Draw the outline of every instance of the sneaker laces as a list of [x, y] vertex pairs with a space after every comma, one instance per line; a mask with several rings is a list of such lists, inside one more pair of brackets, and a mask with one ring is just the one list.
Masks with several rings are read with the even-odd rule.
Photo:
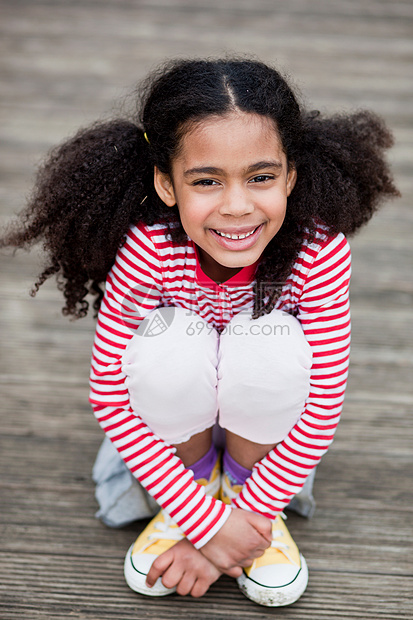
[[284, 536], [284, 533], [280, 530], [273, 530], [273, 539], [269, 548], [275, 549], [283, 554], [290, 563], [297, 564], [293, 560], [288, 552], [289, 546], [285, 543], [279, 540], [274, 540], [274, 538], [280, 538]]
[[157, 541], [160, 540], [168, 540], [177, 541], [177, 542], [185, 537], [182, 532], [172, 519], [169, 514], [162, 510], [163, 521], [161, 520], [157, 521], [154, 525], [154, 529], [159, 530], [148, 535], [148, 542], [142, 547], [141, 551], [144, 551]]

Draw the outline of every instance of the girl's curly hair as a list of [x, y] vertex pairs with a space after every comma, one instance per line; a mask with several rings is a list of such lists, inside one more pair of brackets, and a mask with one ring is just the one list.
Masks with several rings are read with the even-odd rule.
[[[392, 135], [379, 117], [368, 111], [325, 118], [318, 113], [302, 110], [291, 87], [278, 71], [258, 61], [234, 58], [221, 60], [184, 60], [169, 63], [151, 74], [141, 88], [138, 108], [131, 118], [98, 123], [80, 131], [71, 139], [54, 149], [38, 173], [36, 183], [27, 207], [1, 241], [1, 246], [27, 247], [41, 240], [49, 261], [33, 286], [34, 295], [46, 279], [55, 274], [65, 298], [64, 314], [79, 317], [87, 315], [89, 304], [86, 298], [89, 293], [95, 296], [94, 309], [98, 310], [103, 294], [101, 287], [130, 224], [140, 222], [150, 225], [159, 222], [167, 223], [172, 241], [181, 242], [187, 237], [180, 223], [178, 209], [166, 207], [155, 192], [153, 181], [153, 166], [170, 175], [173, 158], [178, 154], [183, 137], [193, 124], [211, 116], [222, 116], [234, 110], [262, 115], [271, 119], [280, 138], [289, 165], [297, 169], [297, 182], [288, 200], [286, 217], [280, 230], [265, 250], [256, 275], [257, 285], [264, 294], [255, 298], [254, 316], [270, 311], [284, 281], [288, 277], [305, 235], [311, 240], [318, 223], [324, 224], [331, 233], [351, 234], [370, 219], [382, 200], [399, 195], [383, 153], [393, 144]], [[271, 295], [265, 295], [266, 283], [271, 283]]]

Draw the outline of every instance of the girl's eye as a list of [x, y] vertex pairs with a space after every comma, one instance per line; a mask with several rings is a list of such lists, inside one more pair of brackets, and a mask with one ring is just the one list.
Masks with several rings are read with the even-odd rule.
[[263, 183], [267, 181], [272, 180], [274, 177], [272, 175], [262, 174], [263, 175], [258, 175], [254, 177], [249, 181], [252, 183]]
[[196, 181], [192, 184], [195, 186], [213, 186], [211, 185], [217, 184], [217, 182], [211, 179], [202, 179], [197, 181]]

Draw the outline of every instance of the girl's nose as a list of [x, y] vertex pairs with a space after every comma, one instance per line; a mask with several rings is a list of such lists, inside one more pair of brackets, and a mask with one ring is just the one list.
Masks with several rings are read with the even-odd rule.
[[222, 203], [219, 210], [221, 215], [229, 215], [237, 217], [254, 212], [254, 206], [248, 193], [238, 188], [233, 189], [228, 189], [224, 194]]

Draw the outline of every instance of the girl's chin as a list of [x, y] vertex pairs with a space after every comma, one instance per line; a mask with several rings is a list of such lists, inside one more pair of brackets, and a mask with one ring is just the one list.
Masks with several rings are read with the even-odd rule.
[[248, 251], [240, 252], [210, 249], [206, 253], [213, 260], [215, 264], [227, 269], [235, 269], [239, 270], [252, 265], [259, 259], [262, 254], [262, 250], [255, 246]]

